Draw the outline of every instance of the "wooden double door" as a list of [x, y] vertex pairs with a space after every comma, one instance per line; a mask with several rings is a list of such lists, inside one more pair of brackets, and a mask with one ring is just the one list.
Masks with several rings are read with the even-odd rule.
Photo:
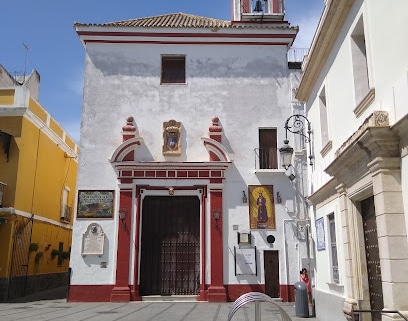
[[200, 290], [200, 202], [197, 196], [146, 196], [143, 201], [142, 212], [141, 255], [140, 278], [140, 292], [141, 296], [156, 295], [198, 295]]

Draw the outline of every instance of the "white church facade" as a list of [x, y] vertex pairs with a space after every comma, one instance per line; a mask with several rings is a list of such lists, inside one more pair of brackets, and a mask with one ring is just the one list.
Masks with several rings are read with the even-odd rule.
[[68, 301], [130, 302], [151, 296], [193, 296], [198, 301], [220, 302], [233, 301], [245, 292], [257, 291], [288, 301], [294, 301], [293, 284], [299, 280], [299, 269], [311, 263], [306, 205], [296, 183], [288, 178], [280, 164], [279, 147], [285, 138], [285, 121], [294, 113], [302, 112], [303, 106], [294, 99], [294, 89], [300, 81], [300, 69], [289, 69], [287, 54], [299, 29], [285, 21], [283, 1], [244, 1], [232, 0], [232, 21], [225, 21], [180, 13], [101, 24], [75, 23], [75, 29], [85, 48], [85, 67], [76, 207], [70, 262], [72, 272]]

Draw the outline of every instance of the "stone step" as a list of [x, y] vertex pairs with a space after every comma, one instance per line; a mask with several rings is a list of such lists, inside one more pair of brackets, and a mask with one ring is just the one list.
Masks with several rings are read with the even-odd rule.
[[198, 302], [197, 300], [197, 296], [195, 295], [173, 295], [165, 296], [155, 295], [151, 295], [149, 296], [142, 296], [142, 301], [151, 302]]

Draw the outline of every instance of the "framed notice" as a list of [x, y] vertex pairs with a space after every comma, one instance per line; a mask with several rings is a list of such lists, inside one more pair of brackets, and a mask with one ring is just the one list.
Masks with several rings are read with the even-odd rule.
[[317, 250], [320, 251], [325, 250], [325, 238], [324, 221], [324, 217], [317, 219], [315, 224], [316, 228], [316, 236]]
[[113, 218], [114, 208], [114, 196], [115, 192], [112, 190], [79, 190], [78, 195], [77, 218], [80, 219], [84, 218], [99, 219], [108, 219]]
[[245, 275], [243, 274], [257, 275], [257, 266], [256, 247], [250, 248], [238, 248], [234, 246], [235, 269], [235, 275]]
[[276, 228], [274, 204], [273, 185], [249, 185], [248, 189], [249, 199], [249, 209], [250, 229], [274, 229]]

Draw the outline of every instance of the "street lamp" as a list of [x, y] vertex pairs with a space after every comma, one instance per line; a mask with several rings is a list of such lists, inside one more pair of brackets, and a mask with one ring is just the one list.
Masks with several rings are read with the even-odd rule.
[[[292, 157], [293, 153], [293, 148], [289, 144], [288, 135], [288, 131], [299, 135], [303, 138], [305, 143], [309, 143], [309, 163], [312, 167], [313, 163], [312, 158], [313, 160], [311, 145], [311, 140], [310, 136], [311, 132], [311, 124], [309, 120], [305, 116], [298, 114], [290, 116], [286, 121], [285, 124], [286, 133], [286, 137], [284, 141], [284, 144], [279, 150], [281, 157], [281, 163], [284, 168], [287, 169], [291, 166]], [[306, 124], [307, 126], [307, 131], [305, 135]]]
[[286, 169], [287, 169], [291, 166], [291, 162], [293, 153], [293, 148], [288, 144], [289, 142], [286, 138], [284, 141], [284, 144], [279, 150], [281, 157], [281, 165]]

